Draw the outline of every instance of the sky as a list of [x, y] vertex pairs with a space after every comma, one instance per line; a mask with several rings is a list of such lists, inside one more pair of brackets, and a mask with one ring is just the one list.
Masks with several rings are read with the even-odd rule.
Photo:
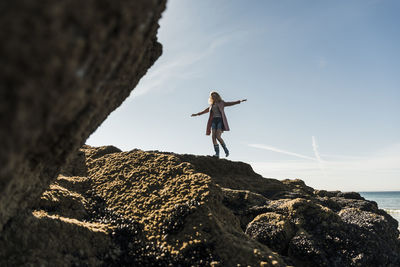
[[400, 191], [400, 20], [398, 16], [400, 0], [343, 0], [329, 1], [305, 0], [301, 1], [283, 0], [248, 1], [232, 0], [169, 0], [160, 22], [158, 38], [163, 47], [163, 53], [120, 107], [110, 114], [106, 121], [90, 136], [86, 143], [93, 146], [113, 145], [125, 151], [134, 149], [166, 151], [185, 154], [214, 155], [211, 137], [204, 135], [209, 114], [196, 117], [189, 116], [208, 108], [209, 91], [218, 91], [225, 101], [234, 101], [246, 98], [248, 101], [225, 109], [231, 130], [222, 135], [230, 151], [229, 160], [250, 163], [255, 171], [264, 177], [280, 179], [302, 179], [308, 185], [316, 189], [350, 191]]

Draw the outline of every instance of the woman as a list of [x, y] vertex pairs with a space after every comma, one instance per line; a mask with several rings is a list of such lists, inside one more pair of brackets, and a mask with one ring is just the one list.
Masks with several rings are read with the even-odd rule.
[[229, 152], [224, 141], [221, 137], [222, 132], [230, 130], [224, 110], [224, 107], [238, 104], [242, 102], [247, 101], [247, 99], [240, 100], [232, 102], [227, 102], [223, 101], [221, 97], [217, 92], [214, 91], [210, 93], [209, 101], [208, 101], [210, 105], [204, 110], [198, 113], [190, 115], [193, 117], [201, 115], [210, 112], [206, 130], [206, 135], [210, 135], [212, 131], [212, 140], [214, 147], [215, 153], [214, 157], [219, 157], [219, 146], [217, 140], [218, 140], [224, 150], [226, 157], [229, 157]]

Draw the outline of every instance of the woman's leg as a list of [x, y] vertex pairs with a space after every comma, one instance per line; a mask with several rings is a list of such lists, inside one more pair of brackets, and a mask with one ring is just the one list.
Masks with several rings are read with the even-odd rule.
[[212, 141], [214, 145], [215, 145], [219, 144], [217, 142], [217, 131], [221, 131], [220, 130], [212, 129], [212, 134], [211, 138], [212, 136]]
[[222, 132], [222, 131], [223, 130], [219, 129], [217, 130], [216, 131], [216, 138], [220, 143], [222, 146], [224, 143], [224, 141], [221, 136]]
[[217, 131], [216, 129], [212, 129], [212, 141], [214, 146], [215, 154], [214, 156], [217, 157], [219, 157], [219, 146], [217, 140]]

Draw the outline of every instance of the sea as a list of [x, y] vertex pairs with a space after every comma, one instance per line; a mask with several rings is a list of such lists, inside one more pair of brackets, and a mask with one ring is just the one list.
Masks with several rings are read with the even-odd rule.
[[377, 203], [379, 208], [384, 210], [399, 222], [399, 230], [400, 228], [400, 191], [384, 191], [382, 192], [359, 192], [361, 196], [368, 200], [372, 200], [376, 202]]

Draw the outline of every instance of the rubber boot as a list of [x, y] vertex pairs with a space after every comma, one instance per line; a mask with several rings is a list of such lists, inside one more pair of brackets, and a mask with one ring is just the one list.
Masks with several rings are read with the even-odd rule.
[[222, 145], [221, 143], [221, 145], [224, 150], [226, 157], [230, 156], [229, 155], [229, 151], [226, 146], [224, 142]]
[[218, 144], [214, 145], [214, 149], [216, 154], [212, 156], [215, 157], [219, 158], [219, 153], [220, 149], [219, 151], [219, 146]]

